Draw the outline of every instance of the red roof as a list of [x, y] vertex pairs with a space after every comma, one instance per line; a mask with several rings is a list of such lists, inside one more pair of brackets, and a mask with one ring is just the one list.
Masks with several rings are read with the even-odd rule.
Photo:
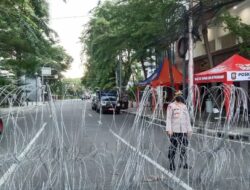
[[249, 80], [250, 82], [250, 60], [247, 59], [237, 54], [236, 54], [231, 57], [213, 68], [203, 72], [195, 74], [194, 77], [194, 82], [197, 83], [206, 83], [217, 82], [238, 81], [245, 81]]
[[[169, 68], [169, 61], [166, 59], [164, 59], [164, 62], [161, 70], [159, 75], [156, 79], [152, 80], [150, 84], [154, 87], [159, 86], [167, 86], [171, 85], [170, 75]], [[182, 75], [180, 71], [174, 66], [172, 66], [173, 77], [174, 79], [174, 84], [181, 84], [182, 82]]]

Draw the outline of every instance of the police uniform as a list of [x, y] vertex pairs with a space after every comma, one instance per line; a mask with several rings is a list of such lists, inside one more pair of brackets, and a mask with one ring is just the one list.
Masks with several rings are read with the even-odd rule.
[[186, 149], [187, 145], [188, 147], [188, 133], [191, 133], [192, 131], [191, 125], [190, 118], [186, 105], [183, 103], [176, 101], [168, 105], [167, 111], [166, 126], [166, 130], [167, 132], [172, 131], [173, 134], [170, 138], [171, 146], [170, 144], [168, 156], [170, 163], [170, 170], [175, 170], [175, 164], [174, 162], [176, 151], [179, 145], [180, 151], [180, 166], [183, 166], [184, 168], [188, 168], [187, 162]]

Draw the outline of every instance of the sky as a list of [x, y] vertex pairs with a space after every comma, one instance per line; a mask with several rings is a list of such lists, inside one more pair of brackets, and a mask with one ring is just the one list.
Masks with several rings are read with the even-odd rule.
[[99, 0], [68, 0], [65, 4], [63, 0], [48, 0], [50, 8], [50, 27], [58, 33], [59, 37], [60, 43], [64, 48], [70, 56], [72, 56], [74, 60], [70, 69], [66, 72], [62, 74], [68, 78], [77, 78], [82, 77], [83, 73], [83, 63], [81, 63], [81, 58], [80, 54], [81, 50], [81, 46], [79, 38], [83, 29], [83, 25], [87, 23], [89, 18], [89, 11], [93, 9], [97, 4]]

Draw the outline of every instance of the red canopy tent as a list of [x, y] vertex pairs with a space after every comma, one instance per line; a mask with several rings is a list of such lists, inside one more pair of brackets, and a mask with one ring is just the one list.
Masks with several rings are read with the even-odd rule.
[[[156, 69], [154, 73], [145, 80], [138, 83], [138, 86], [144, 86], [149, 85], [153, 87], [162, 86], [167, 86], [171, 85], [170, 75], [169, 68], [169, 63], [168, 59], [164, 58], [163, 63]], [[172, 66], [173, 80], [174, 78], [174, 85], [180, 85], [182, 82], [182, 75], [180, 71], [174, 66]]]
[[[152, 80], [150, 84], [152, 87], [163, 86], [170, 86], [171, 84], [169, 68], [169, 61], [166, 59], [164, 59], [163, 65], [159, 75], [156, 79]], [[178, 87], [182, 82], [182, 75], [180, 71], [174, 66], [172, 66], [172, 70], [174, 82], [174, 85]]]
[[234, 81], [249, 81], [250, 79], [250, 60], [247, 59], [238, 55], [239, 54], [236, 54], [231, 57], [215, 67], [206, 71], [199, 73], [195, 74], [194, 77], [194, 81], [196, 84], [199, 83], [205, 83], [220, 82], [230, 84]]
[[194, 75], [194, 83], [198, 84], [199, 83], [208, 83], [219, 82], [223, 83], [228, 86], [227, 90], [224, 91], [225, 98], [226, 113], [228, 117], [229, 112], [230, 92], [230, 85], [237, 81], [250, 81], [250, 60], [247, 59], [237, 54], [235, 54], [220, 64], [211, 69], [208, 70]]
[[[163, 62], [155, 71], [152, 75], [145, 80], [141, 82], [139, 82], [137, 89], [137, 105], [138, 107], [139, 99], [139, 86], [144, 86], [149, 85], [153, 88], [155, 88], [158, 86], [170, 86], [171, 84], [169, 67], [169, 63], [168, 59], [164, 58]], [[179, 85], [182, 84], [182, 75], [180, 71], [174, 66], [172, 66], [172, 71], [173, 75], [174, 83], [176, 89], [179, 89]], [[153, 95], [154, 97], [154, 92]]]

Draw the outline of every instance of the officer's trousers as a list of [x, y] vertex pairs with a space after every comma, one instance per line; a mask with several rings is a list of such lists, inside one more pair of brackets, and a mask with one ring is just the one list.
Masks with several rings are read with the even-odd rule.
[[177, 149], [179, 146], [180, 154], [180, 164], [182, 165], [187, 164], [187, 158], [186, 151], [188, 144], [188, 142], [187, 133], [172, 133], [174, 134], [170, 137], [170, 141], [171, 143], [169, 149], [168, 156], [170, 163], [170, 164], [174, 164], [174, 161]]

